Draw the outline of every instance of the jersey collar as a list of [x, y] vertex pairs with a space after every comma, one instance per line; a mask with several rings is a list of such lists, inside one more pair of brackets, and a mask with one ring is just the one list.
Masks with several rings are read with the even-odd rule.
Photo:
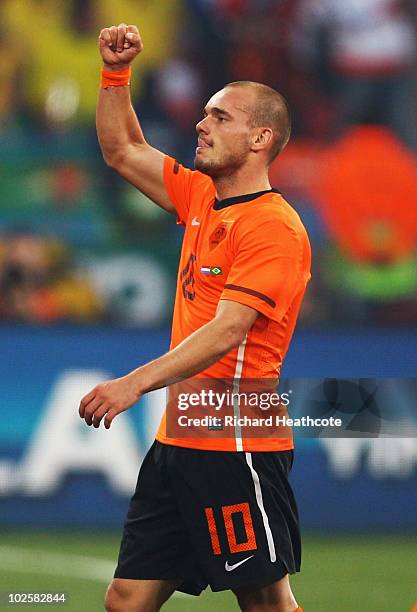
[[213, 206], [214, 210], [220, 210], [227, 207], [235, 204], [248, 202], [258, 198], [263, 195], [269, 193], [281, 193], [276, 189], [272, 188], [270, 189], [248, 194], [226, 198], [222, 200], [215, 199]]

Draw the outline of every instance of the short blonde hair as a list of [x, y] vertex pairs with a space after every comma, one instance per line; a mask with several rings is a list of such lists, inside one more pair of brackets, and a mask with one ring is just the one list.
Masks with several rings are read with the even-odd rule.
[[290, 138], [291, 132], [291, 118], [289, 106], [284, 96], [272, 88], [264, 84], [252, 81], [237, 81], [226, 84], [225, 88], [244, 87], [250, 88], [255, 92], [256, 100], [254, 107], [250, 111], [249, 123], [251, 127], [269, 127], [273, 132], [274, 138], [272, 147], [270, 152], [269, 163], [273, 161], [285, 147]]

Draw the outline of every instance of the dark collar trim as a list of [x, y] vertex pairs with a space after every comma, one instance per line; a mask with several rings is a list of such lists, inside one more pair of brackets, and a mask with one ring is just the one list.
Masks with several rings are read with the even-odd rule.
[[252, 200], [256, 199], [263, 195], [267, 193], [281, 193], [276, 189], [272, 188], [272, 189], [265, 190], [250, 194], [248, 194], [226, 198], [222, 200], [218, 200], [216, 198], [213, 206], [214, 210], [220, 210], [227, 207], [235, 204], [248, 202]]

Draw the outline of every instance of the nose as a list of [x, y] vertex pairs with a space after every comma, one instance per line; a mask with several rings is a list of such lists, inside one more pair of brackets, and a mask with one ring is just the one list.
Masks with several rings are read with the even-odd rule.
[[208, 120], [207, 122], [208, 116], [206, 116], [200, 121], [196, 124], [196, 130], [198, 135], [200, 132], [204, 132], [206, 135], [208, 132]]

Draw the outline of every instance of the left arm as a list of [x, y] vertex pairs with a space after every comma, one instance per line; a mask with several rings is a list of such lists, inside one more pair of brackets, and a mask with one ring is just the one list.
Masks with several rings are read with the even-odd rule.
[[145, 393], [188, 378], [204, 370], [219, 360], [233, 349], [240, 345], [259, 314], [257, 310], [234, 301], [220, 300], [215, 317], [180, 343], [177, 347], [164, 355], [134, 370], [125, 376], [99, 384], [81, 400], [79, 411], [80, 416], [88, 424], [98, 428], [103, 417], [105, 426], [109, 428], [115, 416], [129, 408]]

